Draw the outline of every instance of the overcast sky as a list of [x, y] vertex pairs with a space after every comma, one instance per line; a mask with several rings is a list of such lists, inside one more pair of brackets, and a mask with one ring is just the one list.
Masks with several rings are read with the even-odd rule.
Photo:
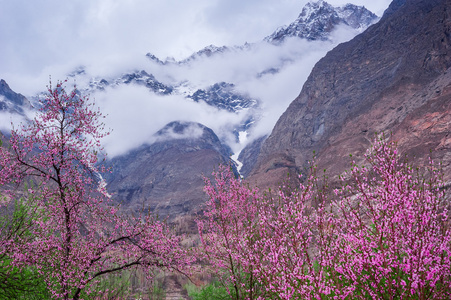
[[[31, 92], [39, 85], [45, 84], [50, 74], [61, 75], [78, 65], [118, 65], [136, 61], [137, 57], [150, 52], [163, 59], [170, 56], [180, 59], [210, 44], [220, 45], [240, 45], [246, 42], [255, 42], [272, 33], [277, 27], [290, 23], [296, 18], [307, 1], [303, 0], [73, 0], [69, 1], [53, 0], [0, 0], [0, 78], [4, 78], [12, 87], [25, 93]], [[380, 16], [391, 1], [387, 0], [328, 0], [331, 4], [338, 5], [350, 2], [365, 6]], [[22, 81], [27, 81], [30, 87], [23, 86]]]
[[[68, 73], [81, 66], [86, 70], [86, 75], [77, 78], [79, 85], [93, 77], [112, 79], [118, 78], [121, 74], [135, 70], [145, 70], [168, 85], [186, 81], [200, 89], [221, 81], [235, 84], [237, 90], [260, 101], [260, 119], [249, 133], [248, 141], [270, 133], [276, 121], [298, 94], [315, 63], [338, 43], [348, 40], [358, 33], [344, 29], [335, 31], [331, 42], [309, 42], [299, 39], [294, 39], [278, 47], [265, 43], [256, 44], [252, 51], [232, 52], [205, 60], [196, 61], [188, 65], [171, 67], [154, 65], [144, 56], [149, 51], [164, 61], [168, 56], [180, 60], [209, 45], [224, 46], [241, 45], [260, 41], [280, 26], [287, 25], [296, 19], [308, 0], [73, 0], [69, 1], [53, 0], [0, 0], [0, 78], [5, 79], [14, 91], [30, 96], [45, 89], [51, 74], [53, 80], [65, 79]], [[90, 94], [108, 116], [106, 123], [114, 132], [103, 142], [111, 156], [120, 155], [145, 142], [151, 142], [153, 134], [168, 123], [175, 120], [199, 122], [213, 129], [217, 135], [235, 151], [239, 151], [245, 144], [236, 143], [231, 131], [247, 119], [246, 112], [235, 114], [188, 100], [182, 95], [158, 96], [142, 86], [129, 85]], [[336, 6], [348, 3], [363, 5], [381, 17], [391, 0], [327, 0]], [[256, 78], [256, 74], [271, 68], [279, 68], [279, 73]], [[8, 118], [0, 116], [0, 127], [11, 123]]]

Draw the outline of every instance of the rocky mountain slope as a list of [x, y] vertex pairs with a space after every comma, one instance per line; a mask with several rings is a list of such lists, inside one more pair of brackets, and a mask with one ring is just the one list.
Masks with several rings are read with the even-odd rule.
[[299, 95], [280, 118], [272, 132], [263, 145], [256, 166], [251, 173], [249, 181], [263, 185], [274, 185], [289, 172], [296, 173], [303, 169], [316, 150], [319, 168], [326, 168], [330, 174], [337, 175], [349, 166], [349, 153], [359, 160], [378, 132], [392, 133], [402, 151], [419, 163], [425, 162], [431, 149], [434, 158], [443, 162], [446, 179], [451, 177], [451, 38], [451, 3], [447, 0], [394, 0], [380, 21], [352, 40], [338, 46], [317, 63]]
[[213, 85], [204, 90], [205, 89], [198, 89], [194, 94], [187, 96], [196, 102], [203, 101], [206, 103], [219, 108], [225, 110], [232, 112], [236, 112], [247, 108], [251, 108], [256, 106], [258, 101], [249, 97], [243, 95], [239, 95], [234, 92], [234, 84], [222, 82]]
[[195, 212], [206, 199], [203, 189], [204, 183], [203, 176], [210, 176], [212, 171], [221, 164], [230, 164], [230, 150], [221, 144], [218, 138], [212, 130], [200, 124], [183, 122], [172, 122], [155, 134], [155, 142], [149, 145], [144, 145], [123, 156], [113, 158], [109, 163], [114, 173], [104, 177], [108, 182], [109, 187], [108, 191], [127, 208], [135, 212], [145, 207], [163, 217], [168, 216], [173, 217]]

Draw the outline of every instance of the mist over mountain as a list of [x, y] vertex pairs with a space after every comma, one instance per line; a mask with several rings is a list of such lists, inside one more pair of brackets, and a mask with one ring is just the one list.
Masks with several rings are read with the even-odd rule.
[[[377, 20], [376, 16], [364, 8], [352, 5], [334, 7], [323, 1], [308, 3], [293, 23], [283, 27], [259, 42], [235, 46], [208, 46], [181, 60], [169, 58], [163, 59], [149, 52], [137, 69], [135, 65], [113, 70], [96, 70], [89, 66], [79, 66], [69, 74], [69, 80], [75, 81], [79, 90], [93, 98], [107, 116], [106, 125], [114, 131], [103, 141], [113, 170], [111, 175], [106, 177], [110, 191], [118, 201], [135, 210], [143, 205], [172, 216], [194, 212], [204, 200], [202, 175], [208, 175], [220, 164], [229, 164], [245, 176], [251, 173], [263, 143], [281, 114], [298, 94], [315, 63], [338, 44], [351, 39]], [[42, 94], [31, 99], [35, 105]]]
[[[162, 59], [150, 53], [146, 54], [147, 62], [138, 69], [114, 75], [102, 76], [87, 68], [73, 76], [99, 103], [102, 108], [109, 116], [108, 126], [115, 129], [106, 142], [107, 150], [111, 156], [123, 154], [143, 143], [148, 143], [150, 136], [171, 121], [183, 121], [198, 122], [212, 129], [225, 144], [236, 154], [247, 144], [269, 133], [278, 118], [298, 93], [302, 84], [317, 61], [336, 45], [351, 38], [376, 21], [377, 17], [364, 8], [350, 5], [334, 7], [322, 1], [307, 4], [300, 16], [308, 9], [309, 17], [296, 19], [289, 27], [304, 25], [309, 28], [312, 36], [293, 35], [290, 31], [284, 34], [283, 42], [274, 43], [270, 41], [271, 34], [262, 41], [236, 46], [208, 46], [179, 61], [172, 58]], [[329, 23], [331, 16], [339, 16], [340, 21]], [[314, 26], [325, 22], [329, 24], [326, 32], [322, 26]], [[135, 133], [135, 127], [146, 128], [144, 132]], [[240, 134], [247, 137], [245, 143], [239, 138]], [[131, 108], [123, 109], [129, 105], [140, 109]], [[119, 140], [128, 142], [115, 144]]]
[[32, 110], [32, 106], [26, 97], [19, 93], [14, 92], [8, 85], [5, 80], [1, 79], [0, 82], [0, 130], [4, 130], [6, 134], [10, 128], [12, 123], [18, 124], [26, 119], [28, 113]]

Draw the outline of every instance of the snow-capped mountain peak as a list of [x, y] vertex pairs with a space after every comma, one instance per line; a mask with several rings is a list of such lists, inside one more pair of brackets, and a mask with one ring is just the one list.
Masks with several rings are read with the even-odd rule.
[[312, 2], [308, 2], [304, 7], [297, 20], [295, 21], [300, 22], [309, 23], [314, 21], [314, 20], [319, 17], [317, 16], [323, 14], [327, 14], [334, 11], [334, 7], [328, 3], [322, 0], [318, 0], [320, 1]]
[[180, 63], [184, 63], [191, 62], [191, 61], [206, 57], [209, 57], [218, 53], [223, 53], [231, 50], [226, 46], [224, 46], [218, 47], [214, 45], [209, 45], [198, 51], [187, 58], [179, 62]]
[[154, 62], [160, 65], [164, 65], [166, 62], [161, 61], [159, 58], [151, 53], [147, 53], [146, 56], [149, 60]]
[[[339, 25], [348, 26], [357, 34], [377, 19], [375, 15], [363, 7], [350, 4], [339, 7], [335, 7], [322, 0], [307, 4], [293, 23], [278, 30], [264, 41], [236, 46], [221, 46], [209, 45], [182, 60], [167, 58], [163, 60], [151, 53], [145, 54], [149, 64], [137, 69], [108, 77], [101, 76], [89, 78], [82, 67], [74, 71], [74, 76], [84, 76], [89, 82], [85, 88], [86, 93], [98, 92], [113, 93], [116, 87], [127, 85], [145, 87], [150, 90], [149, 101], [171, 95], [170, 99], [182, 99], [199, 104], [199, 109], [205, 109], [206, 105], [216, 108], [219, 115], [223, 116], [224, 124], [216, 128], [222, 141], [232, 148], [241, 143], [240, 133], [248, 131], [251, 135], [269, 126], [265, 124], [266, 111], [278, 97], [271, 88], [276, 80], [284, 91], [280, 101], [287, 101], [298, 93], [297, 87], [291, 89], [292, 70], [296, 67], [308, 70], [303, 57], [305, 51], [292, 51], [293, 47], [290, 43], [282, 44], [283, 39], [287, 37], [308, 40], [329, 40], [333, 42], [315, 44], [315, 47], [325, 47], [324, 52], [338, 43], [330, 33]], [[315, 49], [315, 55], [319, 59], [322, 52]], [[267, 93], [261, 92], [268, 87]]]
[[294, 22], [287, 26], [282, 27], [278, 29], [264, 40], [274, 44], [282, 43], [286, 37], [297, 37], [309, 40], [328, 40], [331, 32], [339, 25], [343, 24], [357, 30], [362, 31], [377, 20], [377, 16], [362, 6], [357, 6], [350, 3], [340, 7], [335, 7], [323, 0], [320, 0], [307, 3], [298, 17]]

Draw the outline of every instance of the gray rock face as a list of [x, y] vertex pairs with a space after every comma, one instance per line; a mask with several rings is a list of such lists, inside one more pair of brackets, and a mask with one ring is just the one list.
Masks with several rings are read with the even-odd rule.
[[108, 190], [116, 200], [122, 203], [126, 208], [136, 211], [142, 208], [149, 209], [162, 217], [169, 216], [170, 218], [195, 213], [206, 200], [206, 196], [203, 190], [204, 183], [203, 176], [209, 176], [221, 164], [230, 164], [230, 150], [223, 146], [212, 130], [200, 124], [184, 122], [172, 122], [167, 125], [155, 135], [156, 141], [150, 145], [144, 145], [126, 155], [112, 159], [109, 163], [112, 167], [112, 174], [105, 176], [108, 183]]
[[249, 108], [253, 108], [257, 107], [258, 101], [240, 93], [235, 90], [235, 85], [230, 83], [222, 82], [215, 84], [204, 90], [200, 89], [191, 95], [187, 96], [197, 102], [202, 101], [212, 106], [231, 112], [238, 112], [244, 109]]
[[261, 148], [264, 141], [266, 140], [267, 136], [265, 135], [255, 140], [246, 146], [240, 153], [238, 159], [243, 165], [241, 169], [240, 170], [240, 174], [245, 178], [247, 178], [257, 162], [257, 159], [260, 153]]
[[205, 89], [199, 89], [191, 95], [186, 96], [196, 102], [201, 101], [216, 108], [234, 113], [238, 113], [247, 110], [247, 118], [243, 120], [243, 122], [231, 130], [239, 142], [239, 132], [249, 130], [255, 121], [256, 112], [259, 108], [259, 101], [235, 90], [235, 84], [221, 82], [213, 85]]
[[173, 93], [173, 87], [164, 84], [160, 82], [151, 74], [149, 74], [143, 70], [131, 73], [123, 74], [119, 79], [110, 80], [102, 79], [98, 80], [92, 79], [87, 90], [89, 92], [100, 90], [104, 90], [108, 86], [119, 86], [123, 84], [135, 84], [144, 86], [155, 93], [159, 95], [167, 95]]
[[[446, 0], [398, 0], [393, 2], [380, 21], [352, 40], [338, 46], [317, 63], [299, 95], [281, 117], [263, 146], [251, 179], [265, 185], [275, 184], [287, 172], [296, 173], [302, 170], [315, 151], [318, 156], [317, 161], [320, 166], [326, 168], [333, 174], [338, 174], [349, 166], [348, 154], [358, 158], [375, 137], [373, 133], [384, 131], [393, 132], [404, 152], [421, 155], [417, 160], [421, 161], [430, 154], [425, 147], [437, 152], [438, 158], [445, 161], [445, 165], [449, 165], [451, 144], [449, 126], [450, 98], [446, 98], [451, 88], [451, 3]], [[437, 124], [429, 127], [418, 124], [429, 124], [436, 113]], [[408, 132], [408, 123], [416, 124], [416, 133]], [[421, 132], [422, 146], [418, 143]]]

